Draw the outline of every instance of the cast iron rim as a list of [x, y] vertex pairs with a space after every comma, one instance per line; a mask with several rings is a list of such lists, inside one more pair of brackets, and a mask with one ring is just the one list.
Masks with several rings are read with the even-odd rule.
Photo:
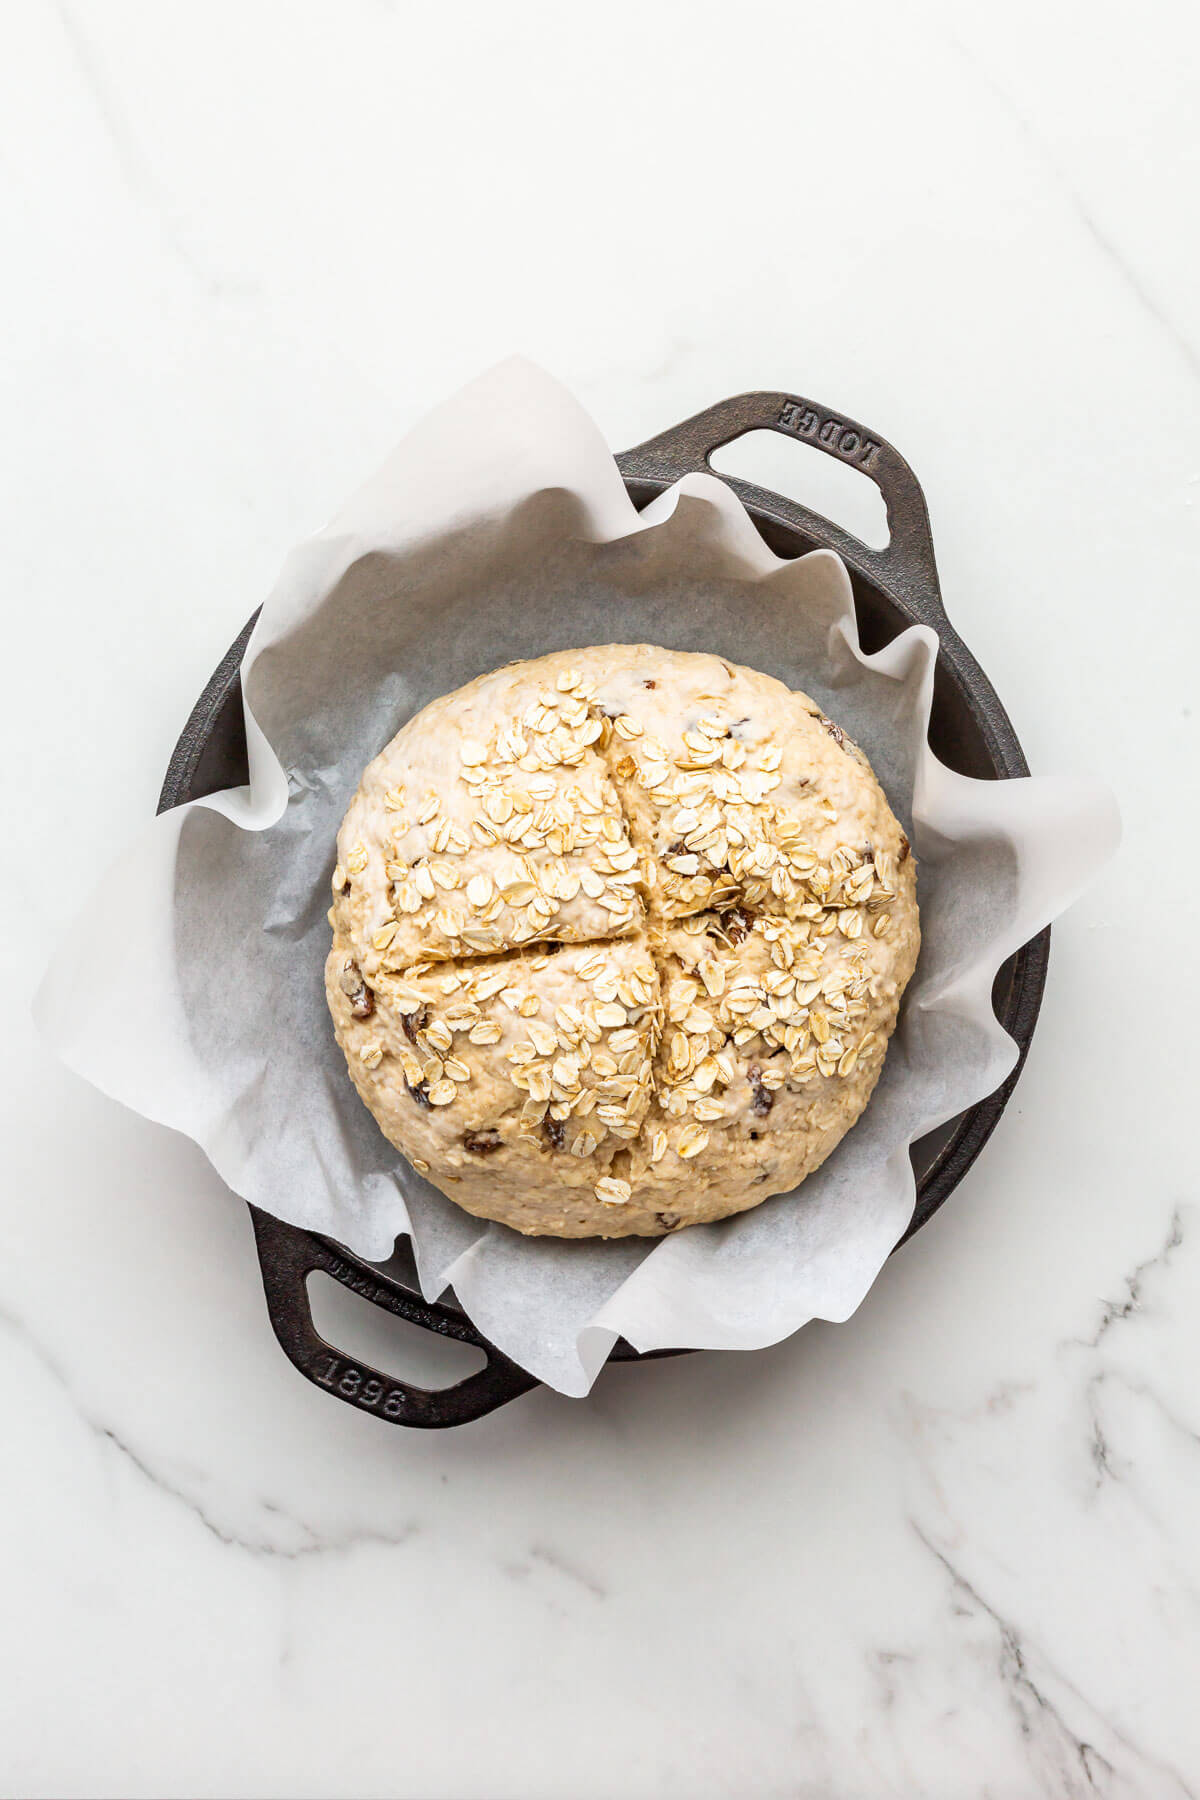
[[[250, 1206], [272, 1327], [287, 1355], [308, 1378], [354, 1406], [403, 1425], [440, 1428], [476, 1419], [540, 1384], [491, 1345], [457, 1306], [430, 1302], [334, 1241], [284, 1224]], [[807, 438], [826, 453], [862, 467], [860, 445], [871, 446], [872, 464], [864, 469], [884, 492], [891, 539], [885, 551], [872, 551], [837, 526], [781, 495], [722, 474], [769, 542], [790, 541], [797, 555], [815, 547], [834, 548], [847, 564], [858, 595], [861, 584], [886, 600], [905, 620], [931, 624], [939, 634], [939, 676], [947, 677], [968, 708], [999, 779], [1025, 776], [1029, 769], [1013, 726], [987, 678], [946, 617], [941, 600], [924, 498], [911, 470], [891, 445], [854, 421], [793, 395], [755, 392], [720, 403], [616, 459], [635, 503], [642, 505], [687, 473], [709, 470], [713, 451], [749, 430], [771, 429]], [[444, 1390], [423, 1390], [374, 1370], [319, 1338], [312, 1321], [305, 1283], [319, 1269], [401, 1317], [485, 1351], [486, 1369]], [[947, 1142], [918, 1182], [913, 1216], [896, 1250], [938, 1211], [981, 1152], [1007, 1105], [1027, 1057], [1045, 986], [1050, 934], [1048, 927], [1010, 958], [996, 1016], [1017, 1044], [1017, 1062], [1003, 1085], [960, 1115]], [[240, 728], [239, 669], [256, 620], [256, 611], [223, 657], [189, 716], [168, 765], [157, 810], [162, 812], [211, 791], [198, 781], [202, 759], [219, 729]], [[687, 1350], [637, 1351], [619, 1339], [609, 1360], [640, 1361], [692, 1353]]]

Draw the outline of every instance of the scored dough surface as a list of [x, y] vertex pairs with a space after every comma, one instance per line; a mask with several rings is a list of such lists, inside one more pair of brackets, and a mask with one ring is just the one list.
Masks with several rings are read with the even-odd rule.
[[509, 665], [435, 701], [409, 721], [367, 769], [339, 832], [326, 986], [334, 1027], [357, 1090], [390, 1141], [460, 1207], [528, 1233], [569, 1237], [654, 1235], [742, 1211], [795, 1186], [821, 1163], [861, 1113], [875, 1085], [919, 946], [914, 858], [862, 752], [804, 695], [763, 674], [709, 655], [612, 644]]

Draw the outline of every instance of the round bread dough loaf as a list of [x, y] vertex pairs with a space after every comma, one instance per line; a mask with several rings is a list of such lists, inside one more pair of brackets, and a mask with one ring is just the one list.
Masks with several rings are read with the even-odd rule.
[[877, 1080], [919, 945], [914, 858], [864, 755], [811, 700], [763, 674], [708, 655], [611, 644], [508, 665], [425, 707], [368, 767], [339, 832], [326, 986], [336, 1034], [359, 1093], [391, 1143], [464, 1210], [525, 1232], [566, 1237], [655, 1235], [737, 1213], [796, 1186], [824, 1160], [864, 1109]]

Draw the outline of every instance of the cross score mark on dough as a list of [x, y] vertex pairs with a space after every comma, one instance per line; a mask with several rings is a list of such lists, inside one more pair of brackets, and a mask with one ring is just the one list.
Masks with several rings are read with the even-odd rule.
[[[602, 711], [580, 670], [569, 669], [486, 742], [463, 740], [459, 776], [475, 802], [469, 829], [445, 816], [437, 791], [410, 795], [400, 783], [384, 794], [396, 845], [413, 823], [431, 830], [427, 857], [411, 864], [393, 850], [386, 869], [394, 915], [371, 938], [381, 966], [371, 979], [401, 1013], [411, 1046], [398, 1052], [409, 1093], [424, 1107], [451, 1106], [472, 1074], [469, 1063], [450, 1054], [457, 1031], [479, 1048], [500, 1042], [505, 1032], [482, 1008], [497, 996], [528, 1020], [528, 1035], [506, 1053], [512, 1083], [527, 1094], [519, 1129], [565, 1147], [567, 1119], [588, 1120], [569, 1146], [575, 1156], [592, 1156], [605, 1137], [639, 1139], [652, 1103], [662, 1115], [646, 1138], [651, 1164], [672, 1150], [685, 1161], [702, 1154], [739, 1072], [735, 1054], [760, 1039], [764, 1057], [746, 1070], [752, 1114], [765, 1120], [783, 1083], [849, 1077], [862, 1057], [883, 1055], [887, 1034], [863, 1028], [876, 990], [870, 957], [855, 940], [887, 936], [896, 889], [895, 861], [881, 848], [838, 846], [826, 861], [769, 797], [781, 782], [782, 751], [770, 745], [751, 758], [735, 730], [749, 721], [703, 714], [670, 751], [627, 713]], [[553, 1025], [537, 1018], [543, 1002], [513, 983], [513, 969], [487, 965], [563, 944], [552, 927], [556, 913], [582, 895], [604, 908], [610, 925], [580, 959], [575, 973], [593, 989], [591, 1001], [557, 1008]], [[438, 960], [425, 955], [389, 968], [387, 955], [407, 915], [439, 936], [456, 963], [440, 981], [446, 1011], [432, 1022], [416, 977], [437, 972]], [[462, 876], [452, 860], [476, 849], [510, 849], [510, 866]], [[564, 797], [554, 771], [582, 768], [593, 753], [617, 798], [582, 779]], [[627, 1203], [632, 1186], [613, 1170], [620, 1151], [594, 1185], [597, 1199], [614, 1207]], [[333, 871], [338, 898], [370, 859], [360, 842]], [[341, 984], [359, 1018], [363, 975], [349, 958]], [[468, 1148], [485, 1155], [502, 1144], [496, 1132], [467, 1133]], [[378, 1066], [384, 1047], [368, 1037], [357, 1050], [366, 1067]], [[818, 820], [832, 827], [839, 816], [829, 799], [813, 796]], [[858, 756], [837, 725], [814, 714], [841, 750]], [[625, 970], [612, 953], [633, 943], [642, 954]], [[828, 966], [834, 932], [846, 945], [841, 962]], [[649, 834], [637, 813], [646, 803], [658, 812]], [[549, 966], [548, 951], [525, 962], [532, 973]], [[580, 849], [589, 853], [582, 872], [565, 860]], [[753, 933], [760, 940], [753, 958], [742, 948]]]

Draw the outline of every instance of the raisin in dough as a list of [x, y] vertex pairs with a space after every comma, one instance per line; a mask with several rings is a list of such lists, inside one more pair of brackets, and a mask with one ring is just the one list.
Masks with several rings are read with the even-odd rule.
[[390, 1141], [460, 1207], [526, 1233], [573, 1237], [655, 1235], [740, 1212], [795, 1186], [824, 1160], [859, 1116], [873, 1091], [919, 947], [914, 858], [865, 757], [812, 701], [770, 677], [711, 656], [635, 645], [589, 648], [506, 666], [425, 707], [368, 767], [339, 833], [326, 987], [335, 1029], [357, 1090]]

